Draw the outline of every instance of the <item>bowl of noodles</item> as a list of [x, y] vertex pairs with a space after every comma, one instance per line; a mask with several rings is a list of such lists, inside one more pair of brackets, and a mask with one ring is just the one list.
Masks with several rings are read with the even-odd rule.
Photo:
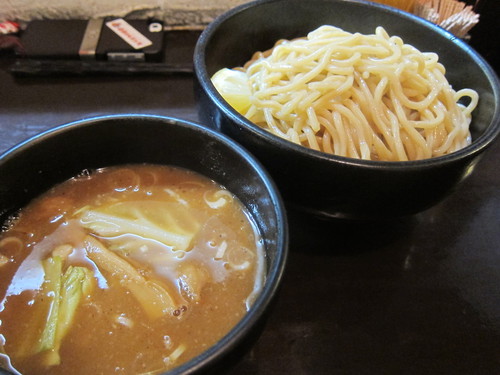
[[289, 207], [324, 217], [352, 219], [373, 219], [411, 215], [435, 205], [455, 190], [459, 183], [471, 174], [484, 152], [497, 137], [500, 130], [500, 90], [498, 77], [488, 63], [467, 44], [434, 24], [408, 13], [383, 5], [361, 1], [325, 0], [264, 0], [240, 5], [220, 16], [206, 28], [199, 39], [194, 53], [195, 89], [200, 117], [237, 141], [253, 153], [271, 173]]
[[200, 124], [161, 116], [126, 114], [92, 118], [55, 127], [12, 148], [0, 156], [0, 223], [0, 374], [82, 374], [119, 372], [130, 374], [183, 374], [209, 370], [218, 373], [241, 357], [259, 335], [282, 276], [288, 251], [288, 229], [282, 201], [274, 183], [258, 161], [231, 139]]

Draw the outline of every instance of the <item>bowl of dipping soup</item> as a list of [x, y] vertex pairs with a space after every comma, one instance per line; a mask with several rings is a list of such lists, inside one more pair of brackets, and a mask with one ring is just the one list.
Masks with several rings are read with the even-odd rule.
[[282, 200], [271, 178], [256, 159], [232, 140], [199, 124], [166, 117], [127, 114], [93, 118], [58, 126], [17, 145], [0, 156], [0, 208], [2, 227], [0, 235], [0, 283], [1, 287], [0, 330], [1, 368], [24, 374], [110, 373], [185, 374], [229, 366], [228, 355], [241, 349], [257, 331], [278, 288], [285, 265], [288, 247], [288, 227]]

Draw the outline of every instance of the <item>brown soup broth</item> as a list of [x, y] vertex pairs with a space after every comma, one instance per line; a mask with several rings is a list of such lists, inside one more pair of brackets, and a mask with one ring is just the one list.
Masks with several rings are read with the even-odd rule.
[[0, 350], [3, 366], [10, 360], [14, 368], [22, 374], [96, 374], [119, 373], [126, 374], [157, 373], [173, 368], [206, 350], [226, 334], [244, 315], [263, 284], [264, 250], [257, 229], [241, 202], [221, 186], [197, 173], [174, 167], [151, 165], [130, 165], [101, 169], [75, 177], [55, 187], [26, 206], [0, 235]]

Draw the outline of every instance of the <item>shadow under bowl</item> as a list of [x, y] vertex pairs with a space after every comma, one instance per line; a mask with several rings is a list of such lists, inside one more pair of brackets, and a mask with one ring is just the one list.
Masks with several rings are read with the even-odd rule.
[[[195, 88], [199, 115], [203, 122], [210, 124], [245, 147], [261, 161], [275, 180], [288, 207], [326, 217], [371, 220], [382, 218], [392, 218], [417, 213], [436, 204], [452, 193], [473, 170], [485, 151], [500, 133], [500, 86], [496, 74], [485, 60], [468, 45], [445, 30], [425, 20], [394, 8], [374, 3], [352, 0], [268, 0], [247, 3], [233, 9], [220, 16], [204, 30], [199, 39], [194, 52]], [[367, 161], [327, 154], [296, 145], [280, 138], [255, 125], [237, 112], [220, 96], [211, 81], [212, 75], [220, 69], [241, 66], [256, 52], [270, 49], [277, 40], [301, 37], [324, 24], [334, 25], [350, 32], [373, 34], [377, 26], [383, 26], [390, 35], [397, 35], [423, 52], [436, 52], [447, 71], [446, 76], [454, 89], [471, 88], [477, 91], [480, 98], [471, 123], [472, 144], [459, 151], [445, 156], [416, 161], [400, 162]]]

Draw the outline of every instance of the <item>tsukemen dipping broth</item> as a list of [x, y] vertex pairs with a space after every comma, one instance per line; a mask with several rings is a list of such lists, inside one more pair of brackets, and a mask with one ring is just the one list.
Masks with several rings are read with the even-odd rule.
[[224, 336], [245, 315], [262, 286], [264, 275], [264, 249], [255, 224], [239, 200], [222, 186], [198, 174], [180, 168], [154, 165], [129, 165], [101, 169], [69, 179], [33, 201], [6, 224], [0, 238], [0, 365], [23, 374], [87, 374], [108, 373], [131, 374], [156, 374], [177, 366], [206, 350]]

